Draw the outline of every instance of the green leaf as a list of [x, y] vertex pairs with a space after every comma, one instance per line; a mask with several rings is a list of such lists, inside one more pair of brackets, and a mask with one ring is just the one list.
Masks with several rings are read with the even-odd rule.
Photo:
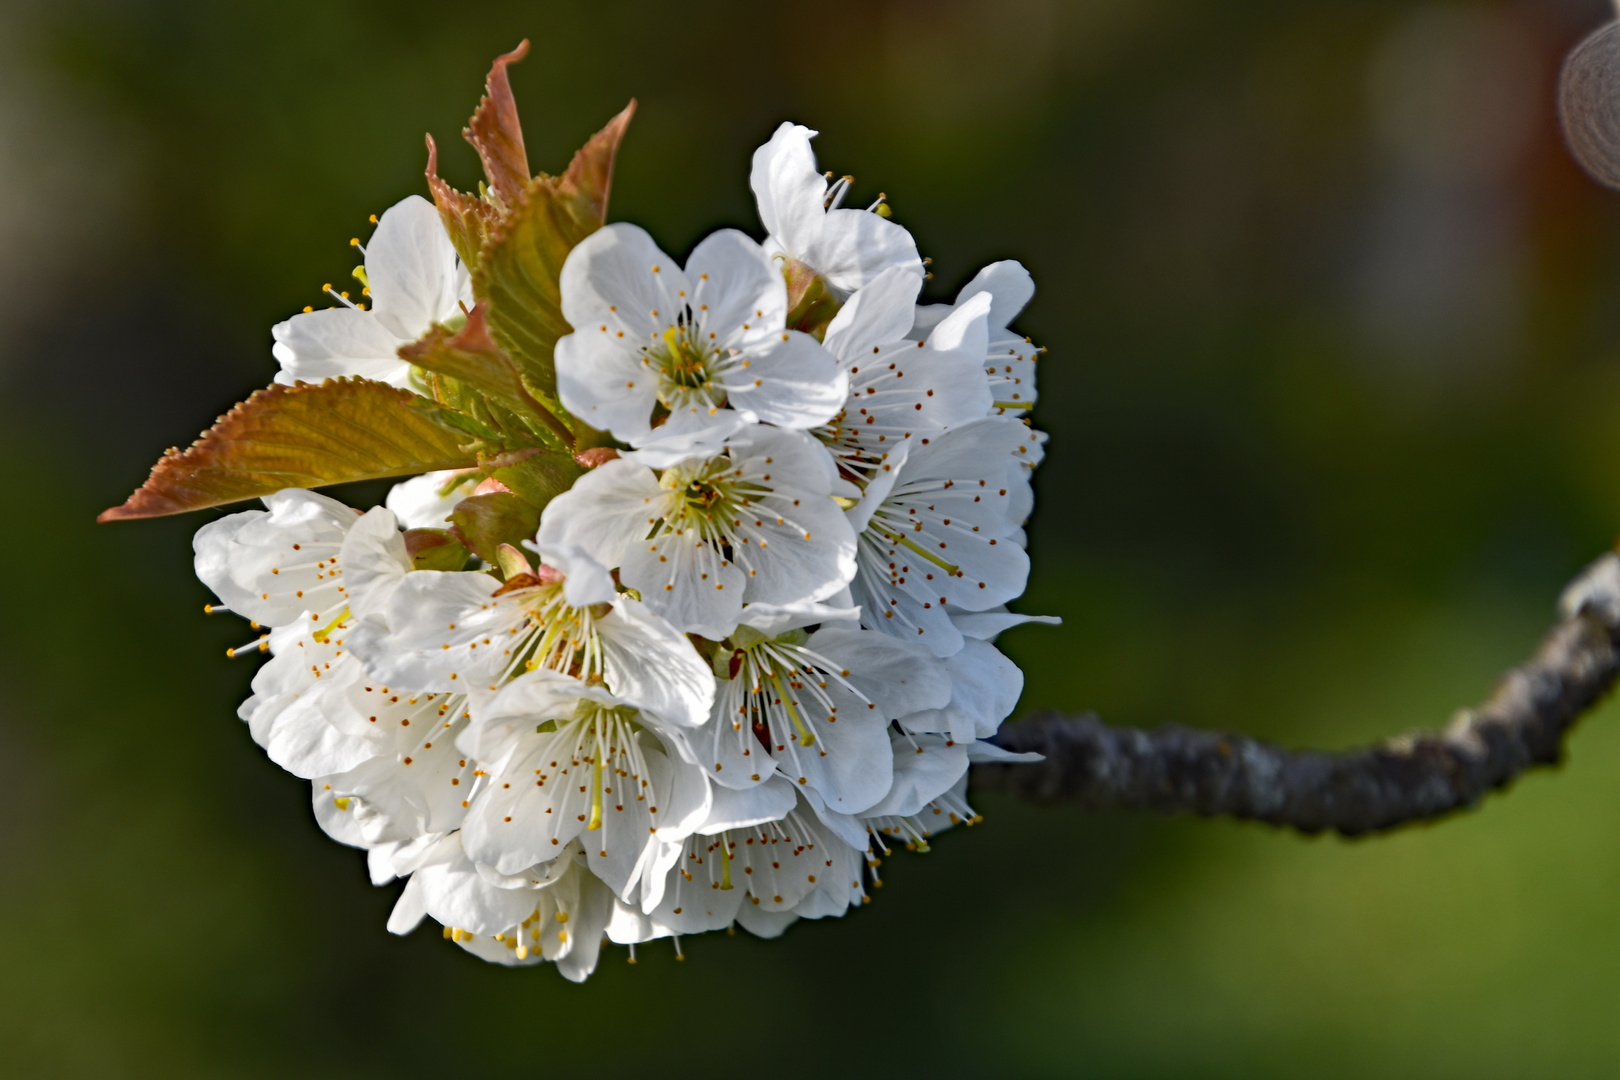
[[572, 330], [561, 313], [559, 276], [563, 263], [574, 246], [604, 223], [614, 159], [625, 129], [635, 109], [634, 100], [576, 154], [564, 176], [556, 178], [542, 175], [527, 182], [518, 200], [488, 229], [473, 275], [474, 292], [486, 306], [490, 336], [510, 356], [525, 379], [545, 395], [555, 395], [554, 347], [558, 338]]
[[431, 415], [412, 407], [413, 400], [434, 407], [415, 394], [367, 379], [334, 379], [319, 385], [271, 386], [231, 410], [186, 451], [171, 449], [154, 467], [148, 481], [123, 504], [102, 512], [99, 522], [161, 516], [263, 496], [285, 488], [309, 488], [351, 481], [413, 475], [435, 470], [475, 467], [477, 462], [472, 440], [437, 423]]
[[533, 394], [510, 359], [489, 337], [484, 317], [484, 305], [479, 304], [469, 312], [464, 327], [453, 333], [442, 325], [434, 325], [422, 339], [399, 350], [399, 356], [423, 370], [447, 377], [481, 392], [549, 436], [559, 446], [572, 447], [575, 438], [555, 412]]
[[450, 515], [451, 527], [450, 532], [464, 546], [492, 565], [497, 562], [500, 545], [507, 544], [515, 546], [526, 541], [532, 542], [539, 527], [540, 509], [509, 491], [472, 496], [462, 500]]

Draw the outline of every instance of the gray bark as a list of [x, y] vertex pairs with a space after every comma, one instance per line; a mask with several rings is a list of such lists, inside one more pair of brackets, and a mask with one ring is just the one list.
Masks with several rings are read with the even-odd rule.
[[1044, 753], [1046, 760], [1033, 764], [981, 764], [974, 767], [973, 790], [1012, 793], [1041, 802], [1074, 804], [1085, 808], [1184, 812], [1262, 821], [1314, 833], [1330, 829], [1352, 837], [1435, 818], [1470, 807], [1529, 768], [1559, 762], [1565, 734], [1584, 713], [1600, 701], [1620, 674], [1620, 559], [1611, 553], [1593, 564], [1567, 588], [1559, 603], [1563, 619], [1546, 635], [1533, 658], [1506, 673], [1483, 705], [1460, 711], [1444, 730], [1399, 736], [1368, 747], [1339, 752], [1288, 749], [1244, 736], [1169, 726], [1152, 731], [1108, 726], [1093, 714], [1038, 713], [1003, 728], [994, 741], [1009, 751]]

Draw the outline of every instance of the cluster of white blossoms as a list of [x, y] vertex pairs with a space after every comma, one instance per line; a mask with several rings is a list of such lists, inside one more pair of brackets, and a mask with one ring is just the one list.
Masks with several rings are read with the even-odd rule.
[[[1027, 583], [1024, 527], [1044, 437], [1028, 425], [1038, 351], [1008, 326], [1034, 292], [1028, 273], [1013, 261], [987, 266], [951, 304], [918, 306], [926, 262], [881, 201], [864, 210], [840, 206], [850, 184], [817, 171], [808, 128], [785, 123], [754, 155], [751, 182], [768, 237], [762, 244], [733, 229], [708, 235], [681, 266], [636, 225], [609, 223], [574, 246], [560, 272], [561, 309], [572, 330], [555, 345], [556, 397], [571, 416], [606, 435], [570, 488], [548, 501], [533, 537], [449, 569], [422, 569], [410, 530], [440, 529], [463, 498], [507, 489], [478, 470], [417, 476], [365, 513], [308, 490], [288, 489], [207, 525], [195, 536], [196, 572], [227, 608], [262, 625], [269, 654], [239, 715], [274, 762], [312, 784], [315, 815], [331, 837], [366, 850], [374, 882], [407, 879], [388, 926], [404, 934], [430, 916], [464, 949], [507, 965], [551, 961], [573, 981], [592, 972], [604, 941], [631, 945], [736, 925], [768, 938], [798, 919], [838, 915], [862, 901], [891, 845], [924, 849], [941, 829], [977, 820], [965, 793], [970, 762], [1011, 758], [987, 741], [1018, 702], [1023, 675], [991, 642], [1025, 617], [1006, 610]], [[364, 250], [370, 301], [297, 315], [274, 328], [280, 383], [353, 375], [412, 389], [424, 375], [399, 353], [436, 325], [462, 325], [473, 302], [469, 279], [434, 205], [414, 196], [388, 210]]]

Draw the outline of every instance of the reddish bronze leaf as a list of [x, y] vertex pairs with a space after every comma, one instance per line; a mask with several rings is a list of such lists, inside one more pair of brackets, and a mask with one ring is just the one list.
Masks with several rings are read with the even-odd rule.
[[413, 475], [435, 470], [477, 466], [475, 453], [463, 447], [463, 436], [441, 427], [409, 404], [419, 396], [383, 383], [360, 379], [335, 379], [319, 385], [273, 386], [259, 391], [225, 415], [186, 451], [172, 449], [155, 465], [147, 482], [122, 505], [103, 511], [98, 522], [168, 515], [263, 496], [285, 488], [309, 488], [350, 481]]
[[453, 334], [441, 325], [434, 325], [420, 341], [399, 348], [400, 357], [427, 371], [450, 377], [478, 390], [520, 414], [544, 424], [563, 446], [573, 447], [573, 434], [554, 412], [530, 393], [517, 368], [488, 334], [484, 314], [486, 304], [479, 303], [468, 313], [465, 325]]
[[561, 314], [560, 269], [573, 247], [603, 224], [617, 149], [635, 107], [634, 101], [578, 152], [564, 177], [539, 176], [529, 182], [522, 197], [488, 232], [473, 275], [474, 291], [486, 305], [489, 333], [535, 387], [550, 395], [555, 392], [554, 348], [558, 338], [572, 329]]
[[459, 192], [437, 175], [437, 155], [435, 142], [430, 133], [425, 137], [429, 156], [425, 172], [430, 192], [452, 242], [463, 263], [469, 267], [476, 265], [478, 254], [482, 247], [486, 233], [497, 217], [497, 212], [491, 204], [476, 196]]
[[575, 205], [575, 216], [595, 228], [605, 222], [616, 152], [637, 106], [637, 100], [633, 100], [577, 152], [565, 173], [556, 181], [559, 195], [571, 199]]
[[529, 168], [520, 124], [506, 69], [508, 65], [522, 59], [528, 53], [529, 43], [525, 38], [514, 50], [495, 59], [486, 80], [486, 91], [463, 134], [478, 152], [491, 188], [502, 198], [510, 202], [519, 197], [530, 178]]

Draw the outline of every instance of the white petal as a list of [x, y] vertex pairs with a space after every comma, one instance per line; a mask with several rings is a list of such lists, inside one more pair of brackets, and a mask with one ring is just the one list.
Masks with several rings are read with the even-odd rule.
[[920, 813], [926, 805], [949, 790], [967, 771], [969, 760], [967, 748], [962, 743], [950, 743], [941, 735], [923, 735], [909, 737], [895, 735], [890, 738], [894, 757], [894, 781], [889, 793], [878, 803], [863, 813], [863, 817], [892, 816], [908, 817]]
[[763, 783], [745, 790], [737, 790], [718, 787], [714, 789], [709, 813], [698, 829], [701, 833], [716, 834], [729, 829], [738, 829], [781, 819], [797, 804], [798, 798], [792, 783], [782, 776], [772, 776]]
[[1005, 260], [987, 265], [960, 291], [955, 304], [959, 306], [980, 293], [989, 293], [992, 299], [988, 321], [989, 326], [995, 330], [1005, 329], [1027, 305], [1033, 297], [1035, 289], [1031, 274], [1016, 260]]
[[716, 333], [718, 340], [729, 347], [749, 352], [783, 329], [787, 309], [786, 282], [780, 270], [773, 266], [762, 248], [745, 234], [733, 229], [720, 229], [701, 240], [689, 258], [684, 272], [694, 291], [686, 298], [704, 331]]
[[800, 125], [785, 122], [776, 129], [769, 141], [754, 152], [749, 183], [756, 199], [761, 220], [768, 232], [792, 252], [808, 245], [818, 233], [825, 213], [824, 204], [827, 182], [819, 171], [809, 141], [818, 132]]
[[947, 607], [948, 614], [964, 635], [984, 640], [992, 640], [1002, 632], [1014, 626], [1032, 623], [1057, 626], [1062, 624], [1061, 618], [1053, 616], [1026, 615], [1009, 611], [1003, 607], [981, 612], [972, 612]]
[[622, 329], [635, 346], [646, 344], [673, 322], [679, 291], [691, 289], [681, 268], [640, 227], [621, 222], [605, 225], [574, 247], [563, 266], [559, 280], [564, 318], [578, 331], [606, 323], [614, 330]]
[[736, 912], [736, 922], [750, 933], [763, 939], [773, 939], [780, 936], [800, 917], [793, 911], [766, 911], [745, 902]]
[[613, 911], [613, 895], [608, 888], [588, 874], [581, 874], [580, 903], [575, 912], [571, 914], [569, 928], [570, 949], [555, 961], [559, 973], [572, 982], [583, 982], [594, 970], [599, 958], [602, 940]]
[[650, 419], [657, 400], [658, 378], [634, 349], [647, 343], [646, 338], [631, 338], [614, 323], [606, 320], [581, 325], [556, 343], [555, 354], [559, 399], [568, 411], [598, 429], [612, 432], [619, 439], [633, 443], [647, 438], [651, 432]]
[[1008, 751], [992, 743], [980, 741], [967, 744], [966, 749], [970, 763], [988, 762], [993, 763], [1031, 763], [1044, 760], [1044, 755], [1032, 752], [1026, 753], [1016, 753]]
[[423, 909], [443, 925], [460, 928], [482, 935], [492, 935], [512, 928], [534, 911], [536, 904], [535, 890], [499, 888], [487, 882], [458, 844], [451, 848], [448, 843], [438, 858], [417, 870], [411, 880], [418, 884]]
[[951, 691], [948, 666], [918, 644], [863, 630], [827, 627], [810, 636], [805, 648], [850, 671], [847, 679], [853, 688], [877, 706], [877, 712], [888, 720], [899, 719], [918, 711], [943, 707], [949, 700]]
[[341, 583], [341, 569], [335, 560], [347, 530], [359, 519], [356, 511], [336, 501], [310, 491], [289, 489], [264, 498], [270, 513], [243, 522], [232, 538], [228, 560], [232, 580], [250, 596], [235, 611], [268, 626], [280, 626], [302, 618], [322, 626], [338, 615], [346, 604]]
[[603, 646], [603, 672], [608, 688], [617, 696], [633, 700], [645, 711], [677, 726], [696, 727], [708, 719], [715, 693], [713, 675], [687, 637], [641, 603], [627, 596], [618, 598], [611, 611], [596, 622]]
[[356, 376], [403, 386], [410, 377], [410, 365], [398, 357], [397, 350], [415, 339], [391, 331], [370, 312], [343, 307], [301, 313], [272, 327], [273, 352], [281, 367], [274, 381], [288, 386], [299, 381], [319, 383], [331, 377]]
[[750, 355], [749, 366], [742, 374], [743, 383], [730, 388], [729, 401], [734, 409], [748, 413], [759, 421], [785, 428], [806, 429], [826, 423], [840, 411], [848, 395], [848, 379], [838, 368], [832, 355], [810, 336], [796, 331], [779, 331], [768, 347]]
[[383, 213], [366, 248], [365, 262], [374, 318], [406, 341], [414, 341], [432, 325], [459, 313], [456, 251], [432, 202], [412, 194]]
[[260, 601], [256, 595], [237, 583], [231, 576], [231, 551], [236, 535], [248, 523], [267, 516], [263, 510], [249, 510], [228, 515], [203, 526], [194, 536], [194, 569], [197, 577], [212, 590], [225, 606], [236, 612], [247, 612], [250, 608], [256, 610]]
[[751, 603], [745, 606], [739, 618], [739, 624], [748, 626], [770, 637], [777, 637], [791, 630], [822, 623], [843, 622], [858, 618], [859, 612], [855, 607], [830, 605], [811, 601], [801, 601], [788, 604]]
[[365, 840], [352, 814], [337, 804], [323, 778], [316, 778], [311, 785], [312, 805], [318, 825], [331, 838], [348, 846], [365, 847]]
[[[449, 516], [462, 499], [471, 494], [473, 488], [481, 478], [481, 474], [450, 470], [443, 470], [424, 474], [394, 485], [385, 499], [385, 506], [396, 515], [401, 525], [406, 528], [444, 528]], [[457, 475], [463, 476], [463, 483], [456, 485], [446, 496], [440, 493]]]
[[620, 566], [627, 546], [640, 530], [662, 515], [662, 492], [652, 471], [644, 465], [621, 458], [606, 463], [577, 480], [571, 489], [553, 499], [543, 511], [538, 537], [538, 549], [548, 558], [554, 553], [565, 555], [571, 548], [590, 553], [600, 565], [609, 569]]
[[621, 562], [621, 580], [638, 591], [649, 609], [663, 617], [679, 630], [719, 640], [731, 634], [746, 595], [744, 570], [724, 559], [692, 529], [682, 534], [668, 533], [630, 545]]
[[507, 626], [523, 618], [517, 603], [491, 598], [501, 584], [487, 574], [475, 572], [412, 571], [397, 582], [389, 598], [386, 620], [366, 619], [348, 631], [348, 645], [373, 677], [402, 691], [461, 692], [486, 683], [504, 672], [510, 661], [498, 647], [476, 648], [483, 635], [505, 634]]
[[805, 249], [801, 259], [820, 273], [835, 293], [846, 295], [872, 282], [886, 270], [897, 267], [921, 277], [924, 272], [914, 239], [903, 227], [872, 212], [850, 209], [836, 209], [827, 212], [819, 236]]
[[389, 932], [398, 935], [408, 934], [415, 929], [426, 915], [426, 910], [422, 901], [422, 886], [413, 879], [407, 882], [390, 914], [386, 926]]
[[350, 612], [358, 618], [384, 614], [394, 591], [413, 567], [394, 513], [383, 507], [373, 507], [352, 526], [344, 540], [340, 557]]
[[824, 345], [845, 367], [876, 347], [904, 339], [911, 332], [915, 311], [915, 302], [923, 281], [922, 276], [906, 266], [894, 266], [885, 270], [870, 283], [853, 294], [833, 319], [825, 334]]
[[948, 660], [951, 683], [951, 699], [943, 708], [920, 711], [903, 719], [902, 724], [908, 731], [944, 733], [963, 743], [992, 735], [1016, 706], [1024, 684], [1023, 674], [1017, 666], [985, 640], [969, 639], [964, 641], [962, 649]]

